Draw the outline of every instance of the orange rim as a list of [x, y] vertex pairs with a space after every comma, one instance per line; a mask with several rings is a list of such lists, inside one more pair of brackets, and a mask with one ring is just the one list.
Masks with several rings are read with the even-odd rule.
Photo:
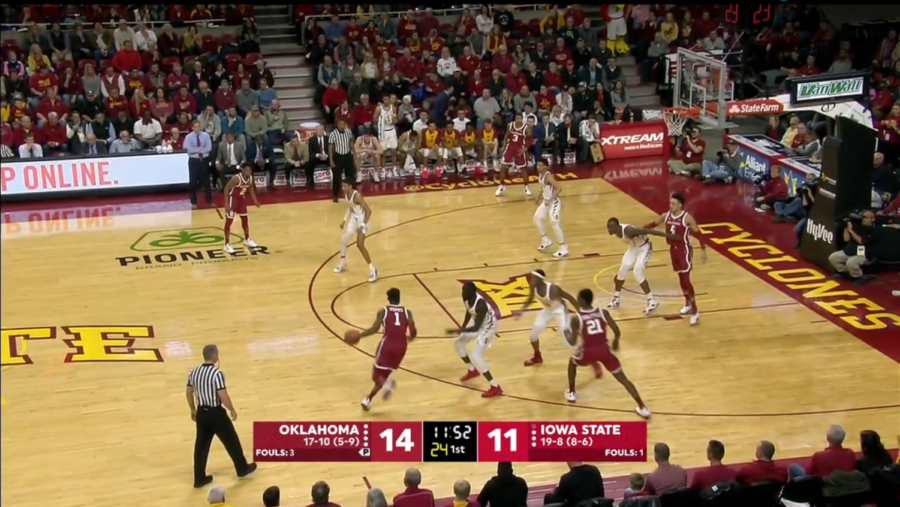
[[664, 109], [664, 114], [675, 115], [679, 115], [684, 116], [695, 117], [699, 116], [699, 109], [691, 107], [672, 107]]

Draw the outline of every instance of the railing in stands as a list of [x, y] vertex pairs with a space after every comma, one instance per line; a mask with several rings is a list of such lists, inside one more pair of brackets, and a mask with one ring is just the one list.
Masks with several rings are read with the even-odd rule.
[[[480, 3], [445, 9], [434, 9], [432, 13], [436, 16], [442, 16], [459, 15], [464, 10], [469, 10], [473, 15], [477, 15], [481, 7]], [[523, 4], [523, 5], [512, 5], [514, 11], [529, 11], [548, 10], [554, 6], [551, 4]], [[318, 14], [306, 16], [303, 21], [313, 19], [319, 22], [326, 21], [330, 21], [334, 14]], [[408, 10], [386, 11], [391, 18], [397, 18], [411, 10], [418, 13], [424, 12], [422, 9], [406, 9]], [[337, 14], [340, 19], [345, 20], [358, 17], [358, 13], [346, 13], [342, 14]], [[306, 32], [304, 28], [301, 38], [303, 47], [307, 47]], [[375, 12], [375, 14], [367, 13], [364, 15], [376, 16], [380, 16], [382, 12]]]
[[[43, 22], [38, 23], [0, 23], [0, 33], [24, 31], [33, 24], [39, 27], [45, 28], [53, 23]], [[189, 20], [180, 22], [186, 25], [190, 25], [194, 24], [199, 25], [210, 25], [225, 26], [226, 19], [221, 18], [217, 19]], [[61, 29], [74, 29], [75, 24], [81, 22], [85, 26], [94, 25], [81, 17], [68, 18], [74, 21], [60, 22]], [[168, 20], [151, 20], [147, 24], [153, 28], [160, 27], [168, 23]], [[137, 26], [139, 22], [126, 20], [127, 26]], [[110, 22], [105, 24], [111, 26], [118, 26], [118, 23]]]

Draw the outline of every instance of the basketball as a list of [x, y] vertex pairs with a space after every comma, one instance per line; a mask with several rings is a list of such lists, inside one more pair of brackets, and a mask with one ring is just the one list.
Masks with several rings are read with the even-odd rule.
[[357, 330], [349, 330], [345, 332], [344, 339], [346, 343], [353, 345], [359, 343], [360, 339], [360, 332]]

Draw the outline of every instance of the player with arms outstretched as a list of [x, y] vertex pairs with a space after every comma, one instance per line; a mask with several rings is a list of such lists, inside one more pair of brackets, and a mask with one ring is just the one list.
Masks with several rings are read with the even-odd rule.
[[608, 218], [607, 227], [609, 234], [617, 237], [628, 244], [628, 248], [623, 256], [618, 274], [614, 278], [614, 296], [607, 306], [609, 308], [618, 308], [620, 304], [620, 293], [625, 282], [625, 278], [628, 272], [633, 270], [633, 275], [647, 298], [647, 305], [643, 313], [648, 314], [657, 308], [658, 304], [644, 275], [644, 271], [652, 254], [652, 243], [649, 235], [664, 237], [670, 240], [676, 240], [681, 238], [673, 234], [638, 227], [620, 222], [616, 217]]
[[[496, 337], [497, 329], [497, 316], [484, 297], [477, 292], [475, 284], [470, 281], [464, 284], [462, 288], [462, 297], [466, 312], [462, 325], [460, 329], [450, 329], [446, 332], [451, 335], [459, 335], [454, 341], [454, 347], [468, 369], [467, 373], [460, 379], [461, 383], [483, 375], [489, 384], [490, 388], [481, 395], [485, 398], [490, 398], [503, 394], [502, 389], [490, 372], [485, 357], [486, 349], [490, 347]], [[467, 350], [467, 344], [472, 341], [476, 342], [470, 356]], [[468, 326], [471, 320], [473, 325]]]
[[543, 363], [540, 345], [540, 333], [548, 327], [554, 320], [561, 336], [565, 337], [565, 331], [568, 325], [566, 304], [566, 300], [577, 309], [577, 303], [575, 299], [558, 285], [548, 281], [543, 270], [537, 269], [531, 273], [529, 287], [529, 294], [521, 308], [515, 311], [513, 315], [516, 319], [520, 318], [525, 309], [529, 307], [536, 299], [544, 306], [536, 318], [530, 334], [530, 340], [533, 350], [533, 356], [523, 363], [527, 367]]
[[352, 330], [345, 333], [345, 340], [352, 345], [356, 344], [363, 338], [376, 334], [379, 330], [383, 330], [382, 337], [376, 352], [372, 373], [373, 388], [361, 403], [362, 408], [367, 411], [371, 408], [372, 399], [384, 388], [383, 399], [388, 400], [396, 384], [390, 377], [391, 373], [400, 367], [407, 350], [407, 343], [413, 341], [417, 335], [416, 325], [411, 312], [405, 307], [400, 305], [401, 298], [400, 289], [392, 288], [387, 291], [388, 305], [378, 310], [374, 323], [369, 328], [361, 332]]
[[[699, 321], [700, 314], [697, 305], [695, 291], [690, 278], [693, 258], [693, 247], [691, 239], [692, 234], [701, 234], [698, 224], [692, 216], [684, 210], [685, 197], [678, 193], [673, 193], [670, 198], [670, 204], [669, 211], [661, 215], [643, 228], [652, 229], [664, 224], [670, 248], [669, 252], [673, 269], [678, 276], [680, 285], [685, 298], [685, 306], [679, 311], [683, 315], [691, 314], [690, 325], [696, 325]], [[706, 260], [705, 244], [700, 243], [702, 262]], [[668, 238], [669, 234], [678, 239]]]
[[504, 181], [508, 174], [510, 167], [514, 166], [521, 170], [524, 183], [524, 189], [526, 197], [532, 195], [528, 182], [527, 163], [527, 155], [529, 138], [531, 137], [531, 130], [526, 121], [522, 113], [517, 113], [514, 121], [507, 129], [502, 157], [501, 158], [499, 175], [497, 175], [499, 186], [496, 192], [497, 197], [503, 195], [505, 191]]
[[252, 163], [246, 161], [241, 167], [241, 172], [233, 176], [226, 185], [224, 191], [226, 212], [224, 229], [225, 241], [224, 252], [234, 255], [235, 251], [230, 242], [231, 235], [230, 231], [236, 213], [240, 218], [245, 238], [243, 243], [250, 248], [258, 247], [257, 243], [250, 237], [249, 224], [246, 197], [249, 192], [256, 207], [260, 207], [255, 188], [252, 172], [254, 167]]
[[549, 170], [549, 165], [546, 159], [542, 158], [536, 162], [541, 194], [533, 219], [541, 236], [541, 243], [537, 250], [544, 252], [553, 244], [546, 234], [544, 222], [548, 217], [559, 243], [559, 249], [554, 253], [554, 257], [561, 258], [568, 256], [568, 251], [563, 231], [560, 224], [561, 201], [559, 197], [562, 189], [561, 185]]
[[340, 226], [344, 231], [341, 238], [340, 251], [340, 260], [338, 266], [334, 269], [334, 273], [342, 273], [346, 267], [347, 248], [354, 235], [356, 236], [358, 249], [367, 263], [370, 271], [369, 282], [377, 281], [378, 274], [365, 245], [365, 241], [368, 224], [372, 214], [371, 209], [360, 192], [353, 188], [353, 183], [349, 180], [344, 180], [342, 185], [348, 209]]
[[[570, 359], [568, 367], [568, 390], [564, 393], [566, 400], [572, 403], [576, 402], [575, 382], [578, 366], [592, 366], [598, 379], [602, 371], [597, 363], [602, 364], [625, 389], [638, 405], [636, 409], [637, 414], [644, 418], [649, 418], [651, 414], [634, 385], [623, 372], [621, 364], [612, 351], [618, 350], [621, 331], [607, 310], [593, 307], [593, 292], [589, 289], [583, 289], [578, 293], [577, 305], [578, 311], [571, 316], [571, 321], [566, 331], [566, 339], [576, 352]], [[607, 328], [615, 335], [611, 345], [608, 341]]]

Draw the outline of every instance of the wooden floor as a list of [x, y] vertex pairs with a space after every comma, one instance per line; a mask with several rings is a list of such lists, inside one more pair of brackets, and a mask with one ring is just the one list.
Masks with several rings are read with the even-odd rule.
[[[206, 494], [191, 488], [192, 425], [184, 398], [185, 377], [207, 343], [218, 343], [232, 398], [239, 410], [238, 431], [250, 456], [253, 420], [532, 420], [635, 420], [632, 401], [610, 377], [595, 382], [582, 375], [577, 406], [564, 401], [566, 352], [551, 330], [544, 335], [545, 365], [530, 370], [521, 366], [530, 351], [527, 336], [533, 315], [500, 321], [501, 337], [488, 354], [489, 365], [509, 396], [489, 401], [455, 381], [463, 371], [442, 331], [461, 317], [460, 280], [477, 280], [506, 314], [524, 299], [517, 277], [539, 267], [570, 291], [594, 286], [603, 302], [625, 246], [605, 233], [605, 219], [614, 214], [627, 223], [646, 223], [654, 214], [601, 180], [565, 181], [563, 219], [572, 258], [558, 262], [534, 249], [539, 240], [531, 220], [534, 205], [519, 198], [519, 186], [501, 203], [490, 188], [369, 198], [374, 214], [368, 245], [383, 279], [367, 285], [367, 269], [356, 250], [350, 251], [348, 272], [332, 274], [344, 207], [327, 202], [273, 205], [251, 210], [254, 238], [271, 252], [229, 262], [185, 263], [147, 269], [119, 265], [118, 257], [158, 256], [165, 262], [177, 243], [208, 240], [222, 224], [213, 211], [114, 218], [91, 227], [48, 227], [29, 235], [4, 234], [2, 245], [2, 317], [4, 333], [56, 339], [16, 339], [16, 347], [3, 346], [2, 503], [19, 507], [53, 505], [109, 507], [132, 503], [136, 495], [172, 507], [202, 505]], [[617, 315], [624, 333], [620, 357], [626, 370], [656, 414], [650, 426], [650, 441], [668, 441], [679, 464], [694, 466], [704, 464], [706, 442], [712, 437], [726, 442], [728, 461], [751, 461], [757, 440], [772, 439], [780, 457], [803, 457], [823, 447], [827, 424], [844, 424], [855, 447], [857, 431], [870, 427], [893, 439], [898, 423], [896, 411], [866, 408], [897, 403], [895, 363], [714, 252], [693, 276], [704, 314], [699, 326], [658, 317], [676, 312], [682, 305], [665, 250], [652, 259], [647, 275], [663, 302], [656, 318], [642, 317], [642, 298], [629, 294]], [[307, 503], [310, 484], [323, 479], [332, 484], [332, 500], [355, 506], [364, 499], [364, 478], [392, 494], [402, 489], [403, 464], [263, 464], [254, 478], [238, 481], [220, 444], [213, 446], [209, 467], [235, 507], [257, 505], [263, 488], [277, 483], [288, 505]], [[415, 311], [422, 338], [411, 346], [395, 397], [362, 414], [358, 403], [368, 391], [373, 337], [354, 350], [334, 337], [353, 325], [368, 326], [391, 285], [403, 290], [403, 303]], [[425, 485], [449, 497], [454, 479], [469, 478], [476, 489], [495, 471], [492, 464], [422, 465]], [[100, 332], [142, 332], [141, 326], [152, 326], [153, 338], [135, 337], [132, 348], [152, 350], [108, 358]], [[517, 464], [517, 469], [533, 486], [556, 481], [565, 464]], [[649, 464], [604, 465], [606, 476], [651, 469]], [[209, 243], [186, 251], [219, 248]]]

